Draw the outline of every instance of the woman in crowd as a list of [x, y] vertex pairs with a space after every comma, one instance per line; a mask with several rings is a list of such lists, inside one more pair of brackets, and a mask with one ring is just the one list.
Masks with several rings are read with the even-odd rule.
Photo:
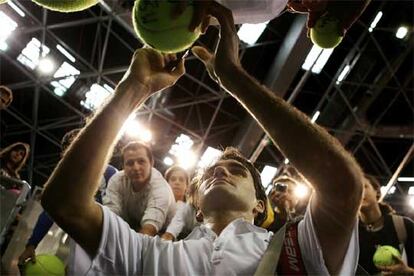
[[[174, 240], [184, 238], [192, 231], [195, 226], [199, 225], [203, 218], [197, 214], [198, 208], [198, 202], [197, 197], [199, 181], [198, 177], [194, 177], [186, 190], [184, 202], [180, 201], [177, 201], [177, 208], [176, 213], [171, 222], [168, 226], [165, 233], [162, 236], [163, 239], [168, 240]], [[173, 169], [177, 167], [173, 167], [166, 171], [165, 177], [170, 185], [175, 185], [171, 182], [171, 169], [176, 172], [183, 170], [182, 168], [178, 169]], [[177, 192], [173, 189], [175, 196]]]
[[28, 144], [17, 142], [7, 147], [0, 151], [0, 174], [5, 176], [17, 179], [21, 179], [20, 175], [20, 171], [25, 164], [30, 152], [30, 148]]

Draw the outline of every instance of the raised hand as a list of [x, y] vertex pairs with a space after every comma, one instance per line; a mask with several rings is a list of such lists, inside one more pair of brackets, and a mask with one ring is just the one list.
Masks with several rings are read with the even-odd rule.
[[333, 12], [334, 16], [338, 17], [342, 34], [343, 36], [346, 32], [354, 23], [360, 16], [370, 2], [370, 0], [357, 0], [353, 1], [333, 0], [289, 0], [287, 6], [291, 11], [295, 12], [304, 13], [308, 13], [307, 27], [311, 28], [315, 26], [317, 20], [328, 12]]
[[378, 269], [381, 270], [382, 273], [380, 274], [385, 275], [414, 275], [414, 269], [407, 266], [400, 257], [393, 255], [394, 260], [395, 258], [396, 264], [388, 266], [377, 266]]
[[28, 261], [30, 261], [34, 263], [36, 262], [35, 254], [36, 255], [35, 251], [35, 247], [32, 245], [27, 245], [25, 249], [21, 254], [18, 259], [18, 263], [22, 265], [26, 263]]
[[192, 50], [193, 54], [204, 63], [210, 75], [214, 80], [219, 81], [232, 67], [240, 67], [239, 54], [239, 40], [231, 11], [225, 7], [215, 2], [209, 6], [208, 13], [219, 21], [221, 29], [220, 30], [220, 40], [215, 55], [203, 47], [197, 46], [193, 47]]
[[130, 66], [124, 77], [123, 81], [131, 85], [132, 87], [136, 84], [137, 86], [142, 85], [147, 88], [149, 95], [171, 86], [185, 73], [184, 60], [181, 60], [172, 72], [168, 68], [169, 63], [176, 60], [176, 56], [171, 54], [162, 54], [150, 48], [141, 48], [135, 52]]

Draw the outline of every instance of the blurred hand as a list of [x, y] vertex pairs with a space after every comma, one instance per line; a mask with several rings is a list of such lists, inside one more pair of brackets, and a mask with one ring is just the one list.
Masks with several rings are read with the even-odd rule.
[[395, 265], [385, 266], [377, 266], [378, 269], [381, 270], [382, 273], [380, 274], [385, 275], [414, 275], [414, 269], [409, 267], [404, 263], [400, 257], [393, 255], [393, 257], [396, 261], [397, 262]]
[[25, 249], [21, 254], [18, 259], [18, 263], [21, 264], [23, 264], [27, 262], [28, 261], [30, 261], [34, 263], [36, 262], [35, 251], [35, 246], [31, 245], [27, 245]]
[[239, 54], [239, 40], [231, 11], [225, 7], [216, 2], [212, 2], [208, 10], [208, 13], [219, 21], [221, 27], [220, 30], [220, 39], [215, 55], [203, 47], [197, 46], [193, 47], [192, 50], [193, 54], [204, 63], [212, 79], [217, 81], [228, 73], [230, 68], [236, 67], [240, 67]]
[[[294, 12], [304, 13], [308, 13], [307, 28], [313, 28], [319, 18], [324, 15], [328, 12], [334, 11], [335, 13], [334, 15], [340, 20], [340, 27], [343, 36], [346, 32], [360, 16], [368, 5], [370, 0], [341, 1], [330, 0], [289, 0], [287, 5], [290, 10]], [[340, 12], [335, 12], [336, 10]]]
[[[208, 10], [213, 0], [195, 0], [193, 3], [194, 7], [194, 11], [189, 28], [190, 31], [194, 31], [198, 27], [200, 26], [202, 34], [203, 32], [204, 34], [210, 23], [210, 17], [208, 14]], [[171, 15], [173, 19], [179, 17], [183, 13], [186, 8], [188, 4], [188, 0], [179, 0], [175, 1], [173, 10]]]
[[176, 56], [172, 54], [162, 54], [150, 48], [142, 48], [135, 51], [132, 61], [128, 70], [124, 77], [124, 81], [128, 83], [133, 87], [135, 85], [142, 85], [148, 88], [148, 93], [151, 94], [159, 91], [171, 86], [185, 73], [184, 60], [182, 59], [172, 72], [167, 68], [170, 63], [176, 60]]
[[171, 233], [167, 232], [166, 232], [160, 237], [165, 240], [169, 240], [174, 241], [175, 238], [174, 237]]

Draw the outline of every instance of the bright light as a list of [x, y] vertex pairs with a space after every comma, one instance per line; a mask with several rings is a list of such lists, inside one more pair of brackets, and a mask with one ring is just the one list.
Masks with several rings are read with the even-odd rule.
[[[80, 71], [68, 63], [64, 62], [55, 73], [53, 76], [55, 78], [62, 78], [63, 79], [61, 79], [57, 81], [52, 81], [50, 84], [55, 87], [54, 92], [55, 94], [59, 96], [63, 96], [68, 89], [72, 86], [76, 79], [76, 75], [80, 75]], [[65, 77], [67, 78], [63, 78], [61, 77]]]
[[222, 155], [222, 151], [216, 149], [211, 147], [208, 147], [205, 151], [201, 157], [199, 162], [198, 163], [198, 167], [202, 169], [206, 168], [210, 166]]
[[369, 32], [372, 32], [373, 30], [377, 25], [381, 18], [383, 14], [382, 11], [379, 11], [374, 19], [371, 24], [369, 30]]
[[302, 66], [302, 69], [306, 70], [310, 70], [312, 67], [312, 72], [318, 74], [322, 71], [323, 68], [326, 64], [334, 49], [323, 49], [315, 45], [313, 45]]
[[295, 188], [294, 193], [296, 197], [300, 199], [306, 197], [309, 193], [309, 189], [306, 185], [298, 183]]
[[198, 158], [194, 152], [192, 151], [192, 147], [194, 143], [192, 139], [188, 136], [184, 134], [180, 134], [176, 139], [175, 142], [171, 147], [169, 151], [171, 155], [175, 156], [179, 166], [180, 166], [186, 169], [189, 169], [195, 166], [196, 163]]
[[17, 28], [18, 24], [9, 17], [4, 13], [1, 10], [0, 12], [0, 48], [3, 52], [4, 51], [8, 49], [8, 45], [6, 42], [7, 39], [13, 31]]
[[240, 40], [250, 45], [252, 45], [256, 43], [258, 39], [266, 28], [268, 22], [264, 22], [266, 23], [252, 24], [243, 24], [240, 28], [238, 32], [238, 36]]
[[59, 51], [72, 62], [76, 62], [75, 56], [74, 58], [65, 48], [58, 44], [57, 45], [56, 47], [58, 51]]
[[408, 195], [414, 195], [414, 186], [410, 186], [408, 190]]
[[174, 160], [170, 157], [168, 156], [164, 158], [163, 163], [168, 166], [172, 166], [174, 164]]
[[[394, 194], [396, 190], [396, 187], [394, 186], [392, 186], [388, 192], [388, 194]], [[381, 186], [380, 191], [381, 189], [381, 195], [384, 195], [386, 191], [386, 186]]]
[[121, 130], [122, 133], [130, 137], [132, 137], [142, 141], [147, 142], [151, 141], [152, 137], [152, 135], [151, 131], [144, 127], [135, 119], [135, 115], [131, 115], [126, 121], [123, 126]]
[[8, 48], [8, 44], [6, 42], [2, 41], [0, 41], [0, 50], [2, 51], [6, 51]]
[[408, 28], [403, 26], [399, 27], [399, 28], [396, 33], [396, 37], [400, 39], [401, 39], [405, 38], [408, 32]]
[[[42, 52], [42, 57], [43, 59], [50, 51], [50, 50], [47, 46], [43, 45], [41, 45], [40, 41], [36, 38], [32, 38], [30, 42], [25, 47], [17, 58], [19, 62], [33, 70], [34, 68], [38, 66], [40, 58], [40, 52]], [[42, 51], [41, 50], [42, 47]]]
[[188, 136], [184, 134], [181, 134], [181, 135], [177, 137], [174, 144], [172, 145], [170, 150], [169, 151], [171, 154], [178, 157], [182, 152], [185, 152], [191, 149], [194, 143], [192, 139]]
[[260, 175], [261, 175], [261, 181], [263, 186], [265, 187], [269, 184], [270, 184], [277, 171], [277, 169], [276, 167], [268, 166], [266, 165], [263, 169]]
[[64, 244], [65, 244], [66, 241], [68, 237], [68, 234], [66, 233], [64, 233], [63, 237], [62, 235], [61, 243]]
[[288, 158], [287, 157], [284, 161], [285, 166], [286, 165], [290, 163], [288, 162], [290, 162]]
[[340, 74], [337, 79], [336, 84], [340, 84], [340, 81], [341, 83], [343, 79], [348, 75], [350, 70], [350, 66], [348, 65], [346, 65]]
[[109, 96], [113, 94], [114, 90], [110, 87], [108, 86], [104, 87], [96, 83], [91, 86], [89, 91], [85, 93], [85, 100], [81, 100], [81, 105], [88, 109], [92, 110], [96, 110], [98, 108], [107, 100]]
[[410, 207], [414, 209], [414, 197], [410, 197], [408, 203]]
[[312, 72], [318, 74], [320, 73], [327, 62], [332, 54], [334, 50], [335, 49], [324, 49], [322, 52], [322, 53], [317, 60], [315, 64], [312, 68]]
[[25, 17], [25, 13], [17, 6], [10, 0], [7, 3], [12, 9], [22, 17]]
[[399, 182], [414, 182], [414, 177], [398, 177], [397, 180]]
[[45, 58], [41, 60], [40, 59], [38, 67], [40, 70], [42, 72], [48, 74], [46, 73], [50, 73], [54, 70], [55, 66], [51, 59], [47, 58]]
[[195, 166], [196, 163], [198, 158], [194, 152], [190, 150], [186, 150], [181, 152], [180, 155], [176, 156], [178, 163], [179, 166], [187, 170]]
[[318, 119], [320, 115], [320, 111], [316, 111], [313, 116], [311, 120], [312, 123], [315, 123], [317, 119]]
[[314, 45], [311, 49], [306, 58], [305, 61], [302, 66], [302, 69], [306, 70], [310, 70], [320, 55], [322, 53], [323, 49], [315, 45]]

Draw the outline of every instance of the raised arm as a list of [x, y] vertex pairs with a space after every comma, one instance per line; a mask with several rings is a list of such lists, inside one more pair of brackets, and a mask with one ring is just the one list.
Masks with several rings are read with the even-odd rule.
[[42, 204], [44, 208], [60, 227], [64, 230], [87, 252], [91, 255], [95, 255], [101, 237], [103, 218], [102, 210], [94, 200], [94, 195], [121, 127], [130, 114], [137, 108], [152, 94], [174, 84], [179, 77], [184, 73], [184, 61], [180, 62], [176, 69], [171, 73], [164, 68], [175, 56], [164, 56], [151, 49], [140, 49], [135, 52], [130, 67], [116, 89], [113, 97], [94, 118], [81, 132], [78, 137], [71, 145], [64, 157], [53, 172], [46, 185], [42, 198]]
[[327, 133], [323, 128], [311, 123], [308, 117], [259, 83], [244, 71], [239, 61], [238, 52], [239, 43], [235, 28], [230, 11], [216, 4], [211, 7], [211, 14], [219, 20], [221, 27], [221, 37], [216, 55], [214, 56], [205, 49], [200, 47], [193, 47], [193, 53], [204, 62], [211, 76], [218, 81], [241, 103], [260, 124], [274, 142], [292, 163], [313, 185], [316, 192], [311, 201], [311, 210], [313, 219], [328, 270], [334, 274], [340, 269], [356, 219], [362, 192], [362, 173], [357, 163], [344, 149], [339, 142]]

